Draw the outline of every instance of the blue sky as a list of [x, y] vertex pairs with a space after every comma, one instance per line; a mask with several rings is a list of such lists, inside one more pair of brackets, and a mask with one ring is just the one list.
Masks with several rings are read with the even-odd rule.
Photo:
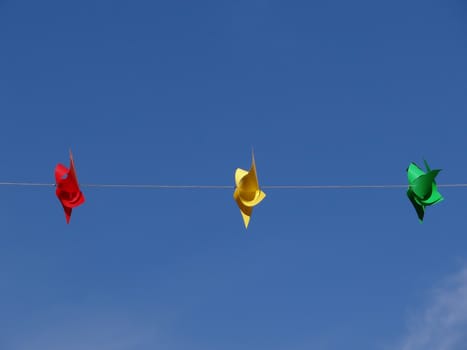
[[[53, 182], [53, 170], [58, 161], [68, 164], [67, 153], [71, 146], [81, 183], [102, 183], [231, 185], [236, 167], [248, 168], [253, 146], [261, 185], [338, 184], [405, 184], [407, 164], [427, 159], [433, 168], [441, 168], [438, 183], [466, 183], [467, 5], [462, 1], [258, 1], [88, 1], [73, 2], [0, 0], [0, 162], [0, 181]], [[68, 226], [53, 189], [0, 187], [0, 348], [7, 350], [265, 349], [456, 350], [467, 347], [466, 189], [440, 189], [446, 200], [427, 210], [425, 222], [420, 225], [403, 189], [367, 190], [266, 190], [267, 197], [255, 210], [247, 232], [230, 190], [164, 190], [84, 189], [87, 202], [75, 210]]]

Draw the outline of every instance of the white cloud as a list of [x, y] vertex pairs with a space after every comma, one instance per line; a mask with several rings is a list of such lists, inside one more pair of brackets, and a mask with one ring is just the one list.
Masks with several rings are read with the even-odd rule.
[[412, 321], [407, 335], [398, 348], [401, 350], [463, 350], [467, 349], [467, 266], [458, 273], [450, 278], [440, 287], [434, 290], [430, 303], [426, 306], [425, 310], [415, 317]]

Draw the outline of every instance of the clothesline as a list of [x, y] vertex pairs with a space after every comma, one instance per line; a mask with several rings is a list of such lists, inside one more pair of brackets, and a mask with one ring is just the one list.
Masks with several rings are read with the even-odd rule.
[[235, 185], [193, 185], [163, 184], [127, 184], [91, 183], [79, 184], [72, 155], [70, 150], [70, 167], [58, 163], [55, 169], [55, 183], [24, 181], [6, 181], [0, 182], [0, 186], [44, 187], [55, 188], [55, 192], [63, 207], [67, 223], [69, 223], [73, 209], [85, 203], [85, 197], [80, 188], [137, 189], [149, 189], [160, 190], [167, 189], [190, 190], [221, 189], [234, 190], [233, 196], [240, 210], [246, 228], [247, 228], [254, 208], [266, 197], [266, 193], [261, 190], [316, 190], [389, 189], [405, 189], [408, 197], [417, 212], [419, 220], [423, 221], [426, 206], [431, 206], [443, 200], [443, 196], [438, 192], [438, 188], [467, 188], [467, 183], [436, 184], [435, 179], [441, 169], [431, 170], [427, 162], [425, 161], [426, 172], [412, 162], [407, 169], [407, 177], [409, 184], [398, 184], [348, 185], [344, 184], [326, 185], [268, 185], [260, 186], [256, 172], [256, 167], [253, 153], [250, 170], [237, 168], [234, 175]]
[[[235, 189], [235, 185], [173, 185], [151, 184], [80, 184], [81, 187], [86, 188], [104, 188], [137, 189]], [[381, 185], [270, 185], [260, 186], [264, 189], [283, 189], [287, 190], [292, 189], [391, 189], [408, 188], [407, 184], [402, 185], [394, 184], [385, 184]], [[0, 182], [0, 186], [12, 186], [35, 187], [55, 187], [55, 183], [23, 182]], [[437, 187], [442, 188], [467, 188], [467, 183], [459, 183], [455, 184], [437, 184]]]

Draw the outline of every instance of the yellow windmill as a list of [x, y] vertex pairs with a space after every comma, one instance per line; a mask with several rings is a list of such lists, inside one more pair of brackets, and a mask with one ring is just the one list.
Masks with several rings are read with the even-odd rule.
[[267, 195], [260, 189], [257, 176], [254, 155], [252, 151], [252, 162], [250, 170], [248, 171], [238, 168], [235, 173], [235, 181], [236, 187], [233, 196], [239, 208], [242, 215], [245, 226], [247, 228], [253, 211], [253, 207], [259, 204]]

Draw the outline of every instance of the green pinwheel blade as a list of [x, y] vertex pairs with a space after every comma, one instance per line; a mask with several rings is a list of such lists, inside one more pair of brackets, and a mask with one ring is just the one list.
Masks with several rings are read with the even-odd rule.
[[416, 211], [418, 217], [421, 223], [423, 221], [424, 215], [425, 209], [424, 211], [424, 206], [419, 203], [418, 202], [416, 196], [411, 189], [408, 189], [407, 194], [407, 195], [413, 206]]
[[432, 195], [432, 190], [435, 183], [435, 179], [438, 174], [441, 170], [433, 170], [420, 176], [411, 184], [411, 188], [414, 192], [417, 197], [422, 201], [428, 200]]
[[426, 168], [427, 173], [428, 172], [432, 171], [431, 170], [429, 166], [427, 161], [424, 159], [424, 163]]
[[424, 204], [427, 205], [432, 205], [441, 201], [444, 199], [440, 193], [439, 192], [435, 183], [433, 183], [432, 188], [432, 193], [430, 197], [426, 200]]
[[408, 177], [409, 185], [412, 185], [416, 179], [425, 174], [425, 172], [414, 163], [412, 162], [407, 169], [407, 175]]

